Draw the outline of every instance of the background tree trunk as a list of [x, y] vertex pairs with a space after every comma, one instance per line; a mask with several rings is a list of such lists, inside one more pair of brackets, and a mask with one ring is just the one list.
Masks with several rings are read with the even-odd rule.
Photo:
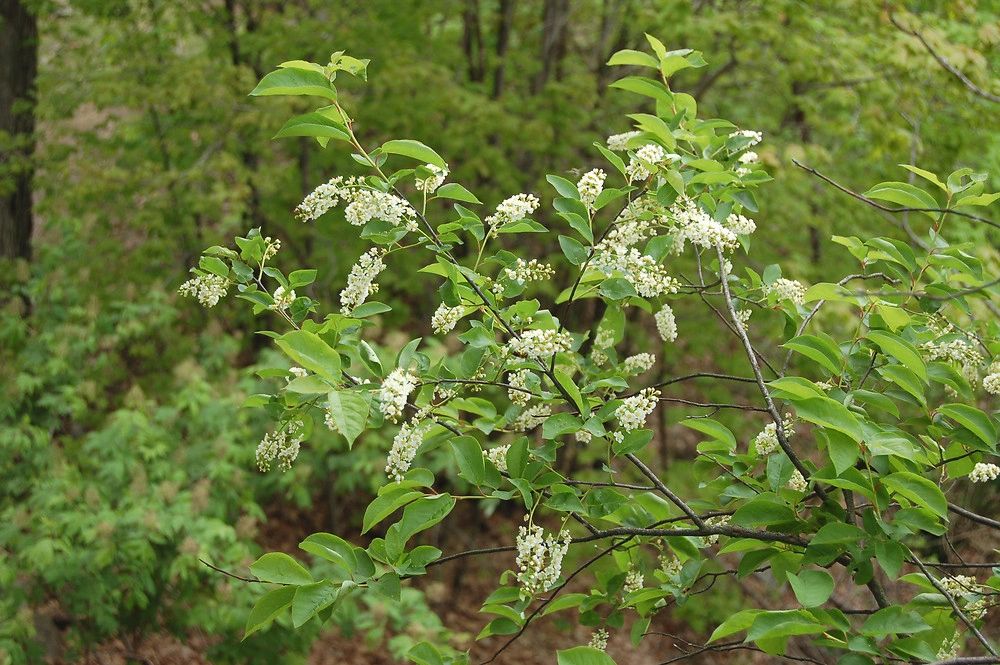
[[4, 143], [0, 157], [0, 224], [0, 259], [29, 259], [31, 255], [31, 238], [33, 227], [32, 190], [35, 108], [34, 88], [37, 71], [37, 19], [20, 0], [0, 0], [0, 138]]

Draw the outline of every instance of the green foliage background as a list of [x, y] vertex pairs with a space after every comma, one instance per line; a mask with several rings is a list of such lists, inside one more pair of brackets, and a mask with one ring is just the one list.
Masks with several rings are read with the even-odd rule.
[[[237, 407], [262, 381], [248, 370], [269, 364], [261, 340], [242, 335], [248, 315], [231, 303], [210, 315], [174, 294], [200, 249], [257, 226], [284, 241], [283, 260], [321, 268], [309, 296], [330, 304], [364, 243], [325, 226], [302, 228], [290, 214], [303, 195], [333, 174], [355, 172], [345, 152], [322, 152], [307, 140], [270, 142], [283, 119], [306, 108], [296, 99], [259, 103], [246, 96], [261, 75], [292, 56], [322, 62], [336, 49], [371, 59], [372, 84], [343, 91], [364, 122], [358, 133], [370, 143], [401, 136], [416, 138], [450, 156], [455, 179], [472, 186], [489, 207], [514, 191], [548, 192], [542, 177], [565, 164], [593, 161], [592, 142], [626, 129], [621, 114], [638, 102], [630, 94], [605, 88], [613, 78], [603, 64], [614, 49], [638, 47], [647, 31], [676, 46], [702, 49], [711, 67], [677, 76], [677, 89], [697, 96], [703, 115], [733, 118], [766, 134], [760, 157], [775, 180], [757, 217], [760, 268], [774, 258], [805, 281], [842, 269], [846, 254], [825, 241], [832, 234], [861, 234], [893, 223], [793, 166], [796, 158], [857, 189], [899, 176], [900, 161], [946, 173], [963, 166], [1000, 173], [996, 112], [941, 69], [914, 39], [893, 27], [879, 2], [579, 0], [568, 4], [564, 51], [546, 52], [546, 16], [558, 3], [438, 0], [160, 2], [156, 0], [80, 0], [37, 3], [41, 29], [36, 192], [38, 224], [33, 262], [6, 268], [0, 278], [9, 297], [0, 328], [0, 662], [31, 662], [58, 654], [70, 660], [116, 638], [135, 650], [153, 633], [188, 635], [195, 626], [211, 636], [208, 655], [217, 662], [273, 662], [277, 654], [304, 654], [315, 635], [276, 628], [239, 642], [253, 590], [205, 567], [198, 558], [235, 570], [260, 554], [259, 529], [269, 505], [295, 505], [308, 510], [371, 491], [367, 480], [383, 463], [384, 442], [370, 441], [347, 456], [338, 440], [314, 442], [289, 474], [263, 476], [253, 469], [253, 448], [265, 427]], [[896, 11], [921, 25], [932, 43], [971, 78], [987, 86], [1000, 61], [997, 1], [907, 2]], [[383, 324], [419, 335], [430, 323], [410, 314], [434, 308], [434, 295], [415, 288], [405, 269], [387, 275], [382, 287], [404, 301]], [[685, 340], [684, 354], [711, 356], [718, 341], [706, 335]], [[507, 53], [497, 53], [503, 6], [512, 5]], [[393, 631], [363, 611], [342, 625]], [[696, 608], [682, 608], [686, 622], [705, 621]]]

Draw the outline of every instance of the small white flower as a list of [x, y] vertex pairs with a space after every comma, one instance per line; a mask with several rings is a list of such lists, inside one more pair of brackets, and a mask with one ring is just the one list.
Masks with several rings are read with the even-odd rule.
[[277, 431], [265, 435], [258, 445], [255, 456], [259, 470], [265, 472], [270, 470], [272, 463], [277, 462], [279, 468], [284, 471], [288, 471], [297, 457], [303, 437], [301, 433], [301, 423], [292, 422]]
[[623, 362], [623, 368], [626, 374], [631, 375], [638, 375], [644, 373], [652, 368], [656, 361], [655, 356], [649, 353], [640, 353], [626, 358]]
[[588, 209], [593, 209], [595, 201], [603, 191], [606, 174], [602, 169], [593, 169], [582, 176], [576, 185], [579, 192], [581, 201], [586, 205]]
[[520, 193], [506, 199], [499, 204], [494, 214], [486, 218], [485, 222], [491, 230], [525, 218], [532, 214], [538, 207], [540, 203], [539, 199], [531, 194]]
[[567, 333], [549, 329], [531, 329], [522, 332], [519, 338], [510, 339], [506, 347], [514, 354], [521, 357], [537, 359], [545, 359], [556, 353], [569, 351], [572, 344], [572, 337]]
[[732, 213], [727, 218], [725, 224], [728, 228], [738, 235], [749, 235], [755, 232], [756, 228], [756, 223], [752, 220], [742, 215]]
[[648, 255], [641, 253], [638, 249], [621, 246], [607, 247], [603, 242], [596, 247], [590, 266], [610, 277], [617, 275], [630, 282], [638, 294], [647, 298], [676, 293], [680, 287], [679, 282], [668, 274], [665, 268]]
[[194, 277], [183, 283], [178, 289], [178, 293], [187, 297], [195, 297], [202, 306], [209, 308], [215, 306], [222, 298], [226, 296], [230, 280], [214, 274], [205, 274]]
[[577, 431], [574, 435], [575, 440], [579, 443], [584, 444], [588, 444], [592, 441], [593, 435], [591, 432], [585, 429], [582, 429]]
[[975, 592], [978, 588], [978, 583], [975, 577], [964, 575], [956, 575], [942, 578], [939, 583], [948, 593], [954, 596]]
[[503, 445], [484, 451], [484, 456], [502, 473], [507, 471], [507, 466], [506, 455], [511, 445]]
[[385, 470], [389, 477], [397, 482], [401, 481], [411, 466], [424, 437], [431, 427], [430, 423], [420, 421], [418, 416], [403, 424], [394, 438], [392, 447], [388, 455]]
[[630, 432], [643, 428], [647, 418], [655, 409], [658, 403], [659, 391], [653, 388], [647, 388], [636, 395], [626, 398], [616, 409], [614, 415], [618, 421], [620, 430], [611, 435], [616, 440], [623, 440], [625, 432]]
[[295, 366], [294, 366], [289, 369], [289, 372], [297, 378], [305, 378], [308, 374], [308, 370]]
[[511, 402], [520, 406], [526, 406], [532, 397], [531, 393], [524, 391], [529, 390], [528, 385], [529, 379], [534, 376], [530, 370], [522, 369], [508, 373], [507, 377], [508, 389], [508, 397]]
[[945, 661], [955, 659], [959, 654], [963, 641], [960, 634], [957, 631], [953, 636], [944, 640], [941, 645], [935, 657], [941, 661]]
[[608, 631], [602, 628], [598, 628], [593, 634], [587, 646], [596, 649], [603, 651], [606, 649], [608, 643], [609, 637]]
[[669, 554], [671, 555], [662, 555], [660, 558], [660, 562], [661, 570], [670, 578], [677, 578], [681, 573], [683, 568], [683, 564], [675, 555]]
[[779, 278], [767, 288], [767, 292], [775, 294], [778, 300], [788, 300], [797, 305], [803, 305], [805, 296], [805, 288], [800, 282], [783, 278]]
[[627, 596], [629, 594], [641, 590], [644, 584], [644, 575], [638, 570], [633, 568], [628, 572], [623, 586], [622, 593]]
[[[715, 528], [727, 526], [730, 522], [731, 516], [727, 515], [721, 515], [719, 516], [712, 517], [705, 521], [706, 526]], [[718, 541], [720, 536], [717, 534], [712, 534], [704, 538], [706, 545], [713, 545]]]
[[805, 492], [808, 488], [808, 483], [801, 473], [796, 469], [786, 484], [788, 488], [798, 492]]
[[675, 316], [672, 308], [665, 303], [662, 307], [654, 316], [658, 333], [662, 340], [666, 342], [674, 342], [678, 335]]
[[651, 143], [638, 148], [635, 152], [635, 157], [632, 158], [626, 168], [626, 175], [631, 182], [647, 179], [651, 174], [646, 164], [656, 166], [665, 161], [677, 158], [677, 156], [672, 154], [668, 154], [659, 144]]
[[379, 391], [380, 409], [384, 416], [393, 422], [397, 422], [405, 408], [409, 394], [416, 388], [418, 381], [416, 375], [409, 371], [398, 367], [386, 377]]
[[386, 267], [383, 260], [384, 250], [373, 248], [363, 254], [352, 268], [348, 276], [346, 287], [340, 292], [341, 310], [343, 314], [348, 315], [357, 307], [362, 304], [372, 295], [378, 292], [379, 286], [375, 281], [379, 275]]
[[526, 527], [520, 526], [516, 541], [517, 551], [516, 563], [519, 572], [517, 578], [526, 594], [532, 596], [550, 589], [560, 578], [562, 562], [571, 541], [570, 533], [564, 530], [557, 535], [546, 536], [542, 528], [536, 525], [531, 524]]
[[991, 373], [984, 377], [982, 384], [985, 391], [990, 394], [1000, 396], [1000, 373]]
[[465, 309], [460, 306], [454, 307], [450, 307], [442, 303], [433, 314], [431, 324], [434, 331], [439, 334], [446, 334], [455, 328]]
[[757, 153], [753, 151], [747, 151], [739, 156], [737, 160], [740, 164], [753, 164], [759, 162], [759, 157]]
[[734, 135], [748, 138], [751, 140], [746, 147], [751, 147], [755, 146], [761, 142], [763, 137], [762, 133], [754, 130], [743, 130], [734, 132]]
[[991, 463], [986, 463], [978, 462], [968, 476], [971, 482], [976, 483], [982, 483], [994, 480], [1000, 476], [1000, 467]]
[[[713, 249], [718, 245], [725, 251], [733, 251], [739, 247], [737, 232], [731, 228], [716, 221], [693, 200], [683, 195], [677, 199], [668, 211], [674, 226], [674, 251], [678, 253], [682, 252], [687, 242], [706, 249]], [[743, 221], [736, 220], [736, 224], [745, 226], [751, 220]]]
[[530, 407], [523, 411], [514, 421], [511, 425], [511, 430], [524, 432], [529, 431], [543, 424], [551, 415], [551, 408], [547, 405], [539, 404]]
[[442, 185], [449, 174], [448, 169], [444, 169], [432, 164], [425, 164], [425, 168], [431, 172], [431, 175], [423, 179], [417, 178], [416, 183], [417, 189], [428, 194], [432, 194]]
[[518, 258], [512, 267], [505, 268], [504, 273], [507, 278], [520, 284], [523, 284], [530, 281], [544, 281], [552, 278], [555, 272], [551, 265], [542, 263], [535, 259], [526, 262], [522, 259]]
[[273, 298], [274, 302], [271, 309], [280, 310], [284, 310], [291, 306], [297, 297], [294, 290], [287, 290], [282, 286], [278, 286], [273, 293]]
[[606, 144], [609, 150], [619, 152], [627, 150], [627, 142], [640, 135], [641, 131], [630, 131], [628, 132], [622, 133], [609, 136], [606, 141]]

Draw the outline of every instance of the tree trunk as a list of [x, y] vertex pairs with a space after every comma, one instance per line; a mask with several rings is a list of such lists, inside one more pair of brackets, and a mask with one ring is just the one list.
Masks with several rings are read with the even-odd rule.
[[6, 172], [7, 183], [0, 182], [0, 259], [31, 259], [31, 238], [33, 227], [32, 188], [35, 117], [35, 84], [38, 56], [38, 35], [36, 18], [20, 0], [0, 0], [0, 136], [9, 136], [9, 143], [0, 154], [0, 171]]
[[514, 0], [500, 0], [498, 15], [498, 34], [496, 48], [497, 63], [495, 69], [493, 85], [493, 99], [499, 99], [503, 93], [506, 59], [506, 54], [508, 50], [514, 10]]
[[566, 51], [570, 7], [569, 0], [545, 0], [543, 12], [542, 39], [540, 58], [542, 66], [535, 79], [532, 88], [533, 95], [539, 93], [553, 76], [558, 79], [561, 73], [561, 63]]
[[466, 55], [469, 79], [472, 82], [482, 82], [485, 75], [485, 66], [479, 4], [479, 0], [466, 0], [463, 16], [463, 49]]

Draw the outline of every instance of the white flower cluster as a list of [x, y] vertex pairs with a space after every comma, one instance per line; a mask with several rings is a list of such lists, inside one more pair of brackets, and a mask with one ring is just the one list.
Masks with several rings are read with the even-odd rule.
[[316, 220], [348, 196], [347, 192], [352, 188], [361, 187], [361, 179], [354, 177], [346, 179], [340, 175], [331, 179], [326, 183], [320, 185], [303, 200], [296, 208], [294, 212], [297, 219], [304, 222]]
[[416, 180], [416, 185], [417, 189], [428, 194], [432, 194], [442, 185], [449, 174], [448, 170], [432, 164], [425, 164], [424, 168], [431, 172], [431, 175], [422, 179], [418, 177]]
[[528, 379], [533, 376], [531, 371], [526, 369], [523, 369], [508, 373], [507, 377], [508, 389], [508, 398], [514, 404], [521, 406], [526, 406], [532, 397], [530, 393], [524, 391], [528, 390]]
[[991, 463], [983, 463], [981, 462], [976, 464], [968, 476], [971, 482], [976, 483], [981, 483], [991, 481], [1000, 477], [1000, 467]]
[[666, 576], [670, 578], [677, 578], [681, 573], [683, 568], [683, 564], [675, 555], [671, 554], [669, 555], [661, 555], [659, 560], [661, 569]]
[[678, 334], [674, 312], [669, 305], [664, 304], [658, 312], [654, 316], [655, 321], [658, 333], [662, 340], [666, 342], [674, 342], [677, 338]]
[[494, 214], [486, 218], [486, 223], [491, 230], [525, 218], [532, 214], [538, 208], [540, 201], [535, 195], [520, 193], [506, 199], [498, 205]]
[[521, 332], [520, 337], [511, 339], [507, 345], [508, 350], [517, 356], [542, 360], [549, 357], [556, 353], [569, 351], [572, 344], [572, 339], [569, 333], [548, 329], [532, 329]]
[[484, 451], [484, 456], [501, 472], [507, 472], [507, 466], [506, 455], [511, 445], [503, 445]]
[[511, 425], [511, 429], [514, 431], [524, 432], [529, 431], [543, 424], [551, 415], [551, 408], [547, 405], [540, 404], [529, 407], [525, 410], [515, 419]]
[[408, 202], [393, 194], [370, 189], [356, 189], [351, 191], [353, 198], [344, 210], [345, 218], [351, 225], [362, 226], [374, 219], [385, 221], [394, 226], [403, 227], [410, 231], [417, 230], [416, 212]]
[[272, 465], [276, 461], [279, 468], [284, 471], [290, 469], [292, 464], [297, 457], [303, 437], [301, 433], [301, 423], [289, 423], [287, 426], [264, 436], [257, 447], [255, 456], [259, 470], [263, 472], [269, 471]]
[[753, 151], [747, 151], [739, 156], [737, 160], [740, 164], [753, 164], [759, 162], [759, 157], [757, 153]]
[[750, 319], [752, 314], [752, 310], [747, 308], [743, 309], [736, 310], [736, 319], [742, 327], [746, 328]]
[[649, 353], [640, 353], [627, 357], [623, 362], [623, 368], [626, 374], [631, 375], [639, 375], [651, 369], [654, 365], [656, 361], [655, 356]]
[[577, 184], [577, 189], [580, 195], [580, 200], [586, 205], [588, 209], [592, 209], [596, 200], [602, 192], [606, 178], [606, 173], [601, 169], [593, 169], [582, 176]]
[[385, 417], [393, 422], [397, 422], [405, 408], [409, 394], [416, 388], [418, 381], [417, 376], [408, 370], [397, 368], [386, 377], [378, 393], [381, 411]]
[[[930, 361], [944, 361], [951, 362], [961, 365], [963, 374], [973, 386], [977, 383], [979, 368], [983, 363], [983, 356], [973, 343], [963, 338], [956, 338], [945, 342], [937, 341], [927, 342], [920, 347]], [[947, 333], [951, 331], [951, 325], [943, 331]]]
[[628, 573], [624, 582], [622, 593], [627, 596], [629, 594], [641, 590], [644, 585], [644, 576], [641, 571], [633, 568]]
[[570, 532], [563, 530], [557, 535], [546, 536], [542, 528], [536, 525], [520, 526], [516, 541], [517, 553], [516, 563], [519, 571], [517, 577], [525, 593], [532, 596], [538, 593], [546, 591], [553, 586], [560, 577], [562, 562], [571, 541]]
[[627, 142], [640, 135], [641, 131], [630, 131], [628, 132], [612, 135], [607, 138], [606, 143], [608, 149], [619, 152], [627, 150]]
[[631, 247], [654, 235], [654, 220], [643, 214], [646, 206], [638, 202], [633, 202], [621, 212], [603, 240], [598, 245], [598, 249], [608, 249], [618, 247]]
[[636, 395], [624, 399], [615, 411], [615, 417], [618, 421], [620, 429], [611, 436], [617, 441], [623, 440], [624, 436], [623, 432], [631, 432], [642, 428], [647, 418], [656, 408], [660, 392], [653, 388], [647, 388]]
[[523, 284], [529, 281], [540, 281], [550, 279], [554, 276], [554, 269], [548, 264], [539, 262], [536, 258], [526, 262], [522, 258], [518, 258], [513, 266], [504, 270], [505, 276], [509, 279], [520, 284]]
[[964, 575], [958, 575], [954, 576], [948, 576], [939, 580], [939, 584], [952, 596], [975, 592], [978, 588], [978, 583], [975, 577]]
[[463, 306], [450, 307], [442, 302], [432, 316], [431, 324], [435, 333], [440, 334], [446, 334], [454, 329], [463, 314], [464, 310]]
[[808, 488], [808, 483], [801, 473], [796, 469], [790, 478], [787, 484], [788, 488], [798, 492], [805, 492]]
[[649, 256], [641, 253], [638, 249], [621, 246], [611, 247], [602, 242], [596, 248], [591, 263], [592, 267], [610, 277], [617, 273], [632, 284], [638, 294], [644, 297], [650, 298], [665, 294], [672, 294], [677, 292], [680, 286], [679, 282], [667, 273], [666, 269]]
[[281, 245], [280, 239], [273, 239], [269, 236], [264, 238], [265, 246], [262, 256], [262, 261], [265, 262], [274, 257], [280, 249]]
[[768, 294], [775, 294], [778, 300], [788, 300], [797, 305], [802, 305], [804, 302], [806, 289], [799, 281], [783, 278], [779, 278], [766, 289]]
[[[769, 455], [778, 449], [780, 444], [777, 434], [777, 427], [774, 421], [766, 424], [763, 430], [757, 434], [753, 441], [753, 447], [755, 454], [762, 457]], [[789, 413], [782, 421], [782, 430], [786, 440], [794, 434], [794, 423]]]
[[431, 424], [426, 421], [422, 422], [416, 417], [403, 424], [399, 431], [394, 438], [392, 447], [388, 455], [385, 470], [389, 477], [399, 483], [403, 478], [405, 473], [409, 470], [426, 433], [430, 430]]
[[583, 444], [588, 444], [592, 441], [593, 435], [590, 431], [585, 429], [582, 429], [575, 432], [574, 437], [577, 442]]
[[[709, 527], [717, 528], [727, 526], [730, 522], [731, 516], [727, 515], [720, 515], [705, 520], [705, 524]], [[706, 545], [713, 545], [719, 541], [719, 534], [713, 534], [704, 538]]]
[[956, 632], [953, 636], [944, 640], [941, 645], [936, 655], [937, 660], [942, 661], [946, 661], [954, 659], [958, 657], [962, 645], [962, 641], [960, 633]]
[[750, 139], [747, 147], [752, 147], [758, 145], [762, 140], [763, 136], [761, 132], [750, 130], [742, 130], [734, 133], [734, 134], [741, 137], [746, 137]]
[[993, 372], [986, 375], [983, 379], [982, 385], [984, 390], [988, 393], [993, 395], [1000, 396], [1000, 372]]
[[595, 630], [587, 646], [599, 650], [604, 651], [607, 646], [609, 638], [609, 634], [607, 630], [600, 628]]
[[201, 305], [210, 308], [216, 305], [227, 294], [229, 279], [213, 274], [205, 274], [194, 277], [183, 283], [178, 289], [178, 293], [187, 297], [195, 297]]
[[297, 378], [305, 378], [308, 374], [308, 370], [296, 366], [288, 368], [290, 373]]
[[290, 307], [297, 297], [294, 290], [287, 290], [282, 286], [278, 286], [275, 290], [272, 297], [274, 301], [271, 307], [276, 310], [284, 310]]
[[732, 251], [739, 247], [739, 242], [735, 231], [715, 220], [689, 197], [683, 196], [677, 199], [669, 210], [669, 214], [675, 225], [674, 248], [675, 253], [682, 253], [687, 242], [708, 249], [713, 249], [718, 245], [725, 251]]
[[379, 275], [386, 267], [383, 261], [384, 251], [377, 248], [372, 248], [363, 254], [352, 268], [348, 276], [346, 287], [340, 292], [341, 312], [347, 316], [355, 308], [366, 301], [368, 297], [376, 293], [379, 287], [375, 281]]
[[646, 165], [651, 165], [656, 166], [669, 159], [676, 159], [678, 156], [666, 152], [659, 144], [651, 143], [643, 146], [636, 150], [634, 154], [626, 168], [626, 176], [630, 182], [638, 181], [647, 179], [651, 174]]
[[728, 216], [725, 222], [726, 226], [737, 235], [750, 235], [756, 231], [756, 223], [752, 220], [742, 215], [733, 213]]

